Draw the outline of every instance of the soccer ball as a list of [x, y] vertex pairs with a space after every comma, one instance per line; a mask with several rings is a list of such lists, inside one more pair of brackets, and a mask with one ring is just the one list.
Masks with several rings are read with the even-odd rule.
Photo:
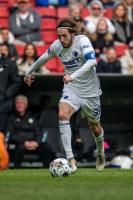
[[59, 158], [54, 160], [53, 160], [50, 165], [50, 169], [49, 169], [52, 176], [55, 177], [60, 177], [69, 176], [71, 173], [71, 168], [69, 163], [68, 160], [67, 160], [63, 158]]

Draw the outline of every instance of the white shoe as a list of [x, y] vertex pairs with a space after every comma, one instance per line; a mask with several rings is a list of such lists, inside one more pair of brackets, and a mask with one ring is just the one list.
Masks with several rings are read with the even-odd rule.
[[105, 158], [104, 154], [100, 154], [102, 155], [97, 155], [96, 166], [96, 170], [99, 172], [103, 171], [103, 170], [105, 167]]
[[72, 159], [69, 159], [69, 161], [71, 168], [71, 173], [75, 173], [77, 170], [77, 163], [75, 159], [74, 158], [70, 158]]

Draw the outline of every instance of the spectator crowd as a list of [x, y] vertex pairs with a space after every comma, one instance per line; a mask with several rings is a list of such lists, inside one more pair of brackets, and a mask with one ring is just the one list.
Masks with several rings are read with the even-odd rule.
[[[7, 19], [7, 25], [2, 20], [4, 16], [0, 17], [0, 51], [17, 64], [20, 75], [24, 74], [27, 69], [49, 46], [57, 37], [56, 32], [56, 26], [59, 20], [66, 16], [72, 17], [77, 26], [77, 31], [81, 34], [86, 34], [90, 39], [95, 50], [98, 64], [97, 71], [99, 73], [111, 73], [132, 74], [133, 62], [132, 50], [133, 48], [133, 0], [77, 0], [79, 1], [71, 0], [50, 0], [46, 1], [40, 0], [6, 0], [9, 9], [6, 11]], [[43, 74], [47, 74], [55, 72], [58, 73], [64, 73], [63, 64], [56, 58], [36, 73]], [[115, 66], [110, 68], [107, 64], [107, 67], [105, 71], [101, 66], [101, 60], [107, 63], [108, 51], [111, 47], [116, 51], [116, 59], [119, 63], [119, 70], [115, 70]], [[4, 5], [2, 5], [1, 10], [4, 10]]]
[[[0, 11], [4, 12], [0, 16], [0, 129], [5, 135], [7, 143], [13, 143], [15, 146], [15, 153], [13, 157], [16, 169], [20, 167], [24, 157], [25, 152], [37, 152], [42, 162], [44, 167], [48, 167], [50, 161], [57, 156], [55, 152], [57, 149], [53, 149], [52, 145], [47, 140], [47, 131], [51, 132], [50, 125], [45, 123], [49, 116], [57, 134], [58, 130], [58, 118], [53, 110], [49, 106], [50, 99], [46, 96], [43, 100], [46, 107], [42, 111], [38, 117], [34, 116], [30, 110], [27, 97], [23, 95], [17, 95], [21, 86], [21, 82], [20, 75], [24, 75], [29, 66], [33, 64], [37, 59], [49, 46], [57, 37], [56, 32], [56, 26], [59, 20], [66, 16], [72, 17], [76, 24], [78, 34], [86, 34], [91, 41], [96, 53], [97, 63], [96, 69], [97, 73], [116, 73], [129, 75], [133, 75], [133, 0], [78, 0], [15, 0], [13, 1], [7, 0], [7, 5], [0, 5]], [[56, 57], [54, 59], [37, 71], [35, 73], [43, 75], [53, 73], [64, 73], [63, 65]], [[78, 148], [80, 152], [80, 159], [82, 156], [82, 152], [83, 146], [81, 138], [77, 135], [75, 137], [75, 141], [80, 141], [78, 144]], [[8, 10], [4, 10], [4, 6], [8, 6]], [[6, 24], [3, 20], [5, 13]]]

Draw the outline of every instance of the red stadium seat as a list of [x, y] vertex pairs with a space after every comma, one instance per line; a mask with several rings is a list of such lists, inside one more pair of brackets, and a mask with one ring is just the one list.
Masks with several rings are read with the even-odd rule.
[[25, 45], [17, 45], [19, 44], [15, 45], [17, 49], [18, 53], [20, 57], [23, 55], [24, 51]]
[[81, 17], [84, 18], [90, 15], [90, 11], [89, 10], [87, 7], [84, 7], [81, 11]]
[[56, 19], [52, 19], [48, 18], [50, 19], [46, 18], [42, 18], [41, 26], [41, 30], [55, 30], [57, 25]]
[[1, 3], [5, 2], [8, 3], [8, 0], [0, 0], [0, 4]]
[[57, 35], [55, 31], [43, 31], [41, 32], [42, 38], [42, 40], [45, 40], [43, 41], [49, 44], [53, 42], [53, 41], [57, 39]]
[[8, 0], [8, 6], [11, 7], [15, 5], [16, 5], [16, 0]]
[[115, 45], [115, 48], [117, 52], [117, 56], [120, 57], [124, 55], [125, 51], [128, 47], [129, 46], [124, 44], [122, 45]]
[[[16, 6], [17, 2], [16, 0], [6, 0], [8, 3], [8, 7], [11, 7]], [[35, 4], [35, 0], [30, 0], [31, 5], [34, 6], [35, 6], [36, 2]]]
[[113, 8], [107, 8], [105, 11], [104, 16], [110, 19], [112, 19], [113, 12]]
[[58, 72], [58, 69], [57, 58], [54, 58], [50, 60], [46, 63], [45, 62], [45, 67], [48, 69], [52, 72]]
[[8, 18], [9, 17], [9, 13], [7, 8], [5, 7], [1, 7], [0, 5], [0, 18]]
[[0, 7], [8, 7], [8, 1], [6, 0], [0, 0]]
[[57, 58], [58, 71], [60, 73], [64, 73], [64, 64], [60, 61], [61, 60]]
[[8, 28], [8, 18], [6, 19], [7, 18], [3, 19], [5, 18], [0, 18], [0, 28], [6, 28], [4, 27]]
[[34, 8], [35, 4], [36, 6], [36, 0], [30, 0], [30, 2]]
[[57, 17], [57, 13], [56, 8], [52, 7], [49, 8], [45, 7], [35, 7], [34, 9], [40, 16], [44, 17], [48, 16], [46, 17]]
[[69, 9], [66, 7], [58, 7], [57, 10], [57, 17], [60, 19], [65, 17], [69, 15]]
[[41, 56], [44, 52], [45, 54], [45, 52], [49, 47], [49, 45], [36, 45], [37, 51], [38, 56]]

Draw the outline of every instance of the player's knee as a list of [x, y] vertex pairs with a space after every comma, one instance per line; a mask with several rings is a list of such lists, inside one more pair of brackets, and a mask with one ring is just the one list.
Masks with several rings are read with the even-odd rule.
[[69, 116], [67, 112], [61, 111], [59, 113], [59, 120], [69, 120]]
[[97, 125], [90, 125], [90, 129], [92, 132], [96, 137], [100, 136], [102, 133], [102, 127], [101, 126], [96, 124]]

